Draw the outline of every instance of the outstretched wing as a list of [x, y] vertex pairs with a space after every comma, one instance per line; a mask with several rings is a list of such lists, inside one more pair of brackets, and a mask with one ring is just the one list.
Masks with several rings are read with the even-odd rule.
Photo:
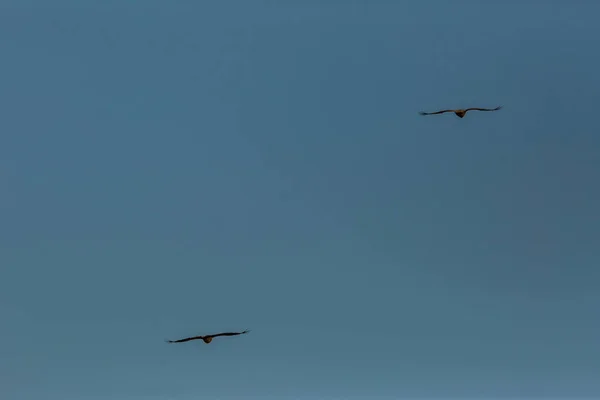
[[211, 337], [228, 336], [232, 336], [244, 334], [245, 334], [251, 331], [250, 330], [246, 330], [242, 332], [228, 332], [220, 333], [212, 335], [208, 335]]
[[479, 108], [469, 108], [465, 110], [465, 112], [468, 111], [472, 110], [483, 111], [496, 111], [501, 109], [502, 107], [503, 106], [499, 106], [493, 109]]
[[205, 337], [203, 336], [194, 336], [196, 337], [191, 337], [177, 340], [171, 341], [172, 340], [168, 340], [165, 342], [172, 343], [180, 343], [189, 341], [194, 340], [202, 339]]
[[448, 112], [453, 112], [456, 110], [446, 109], [448, 110], [443, 110], [435, 112], [428, 113], [426, 112], [419, 112], [420, 115], [431, 115], [440, 114]]

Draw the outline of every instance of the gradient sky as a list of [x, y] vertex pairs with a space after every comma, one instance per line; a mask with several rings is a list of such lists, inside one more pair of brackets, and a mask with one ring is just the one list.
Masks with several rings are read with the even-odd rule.
[[[586, 1], [215, 1], [5, 1], [0, 2], [0, 397], [4, 400], [372, 399], [447, 398], [568, 398], [600, 396], [600, 105], [600, 2]], [[443, 108], [504, 105], [500, 112], [422, 117], [417, 112]], [[169, 345], [163, 341], [196, 334], [251, 329], [247, 336]]]

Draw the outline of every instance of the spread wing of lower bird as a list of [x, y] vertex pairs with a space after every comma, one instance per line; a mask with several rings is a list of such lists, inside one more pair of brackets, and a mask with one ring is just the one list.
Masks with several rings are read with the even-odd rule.
[[448, 112], [455, 112], [455, 110], [449, 109], [445, 110], [443, 110], [435, 112], [429, 112], [431, 113], [424, 112], [422, 111], [418, 113], [421, 115], [431, 115], [440, 114]]
[[182, 339], [176, 340], [167, 340], [168, 343], [180, 343], [189, 341], [194, 340], [203, 340], [204, 338], [204, 336], [193, 336], [195, 337], [190, 337]]
[[249, 333], [247, 332], [251, 332], [248, 330], [244, 330], [246, 331], [238, 332], [227, 332], [210, 335], [208, 335], [212, 337], [227, 336], [234, 336]]
[[499, 106], [497, 107], [492, 109], [482, 108], [467, 108], [465, 111], [475, 110], [480, 111], [496, 111], [501, 109], [502, 107], [503, 106]]

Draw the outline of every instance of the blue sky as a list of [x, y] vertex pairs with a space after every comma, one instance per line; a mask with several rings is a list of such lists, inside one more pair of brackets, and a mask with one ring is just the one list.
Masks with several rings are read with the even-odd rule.
[[[0, 110], [0, 398], [11, 400], [153, 399], [157, 400], [232, 399], [570, 398], [600, 395], [600, 187], [600, 139], [597, 112], [600, 96], [600, 3], [443, 1], [144, 1], [5, 1], [0, 4]], [[251, 328], [249, 335], [175, 345], [163, 341], [190, 335]], [[443, 108], [505, 106], [500, 112], [422, 117], [417, 112]]]

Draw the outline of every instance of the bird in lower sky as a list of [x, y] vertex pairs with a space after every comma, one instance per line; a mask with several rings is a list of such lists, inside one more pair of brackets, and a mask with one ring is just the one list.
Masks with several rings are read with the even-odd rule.
[[474, 107], [465, 109], [448, 109], [435, 112], [428, 113], [424, 112], [419, 112], [420, 115], [431, 115], [440, 114], [448, 112], [454, 112], [458, 117], [463, 118], [466, 114], [467, 112], [472, 110], [481, 111], [495, 111], [499, 110], [503, 107], [502, 106], [498, 106], [498, 107], [492, 109], [482, 108], [478, 108]]
[[212, 342], [213, 338], [221, 336], [234, 336], [244, 334], [245, 334], [251, 331], [247, 330], [246, 330], [242, 332], [227, 332], [208, 335], [202, 336], [197, 336], [171, 341], [172, 340], [168, 340], [165, 342], [172, 343], [180, 343], [195, 340], [202, 340], [205, 342], [204, 343], [208, 344]]

